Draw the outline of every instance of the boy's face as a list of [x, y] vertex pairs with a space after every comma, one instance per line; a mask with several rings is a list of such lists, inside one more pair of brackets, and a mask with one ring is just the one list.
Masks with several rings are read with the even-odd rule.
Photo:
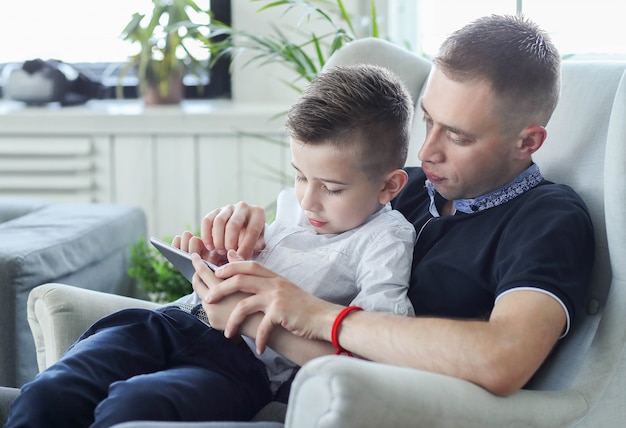
[[529, 165], [529, 161], [524, 164], [517, 159], [515, 146], [518, 137], [504, 138], [501, 132], [503, 124], [501, 115], [496, 106], [496, 101], [489, 85], [483, 81], [458, 82], [450, 79], [436, 67], [431, 73], [421, 104], [427, 129], [427, 135], [419, 154], [423, 170], [438, 192], [448, 200], [477, 197], [499, 188], [512, 180]]
[[361, 169], [356, 166], [354, 157], [349, 150], [340, 150], [328, 144], [321, 144], [315, 145], [303, 144], [292, 139], [291, 144], [292, 164], [296, 172], [295, 181], [295, 190], [297, 199], [310, 223], [318, 234], [336, 234], [352, 229], [360, 225], [370, 216], [382, 207], [378, 197], [384, 187], [384, 181], [381, 177], [380, 182], [372, 183]]

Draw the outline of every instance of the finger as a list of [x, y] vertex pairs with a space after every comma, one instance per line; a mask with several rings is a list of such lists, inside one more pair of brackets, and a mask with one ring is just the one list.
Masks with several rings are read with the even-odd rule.
[[255, 339], [256, 350], [258, 354], [262, 354], [265, 350], [271, 333], [275, 326], [270, 316], [266, 314], [262, 319], [258, 326]]
[[[206, 297], [205, 301], [208, 303], [216, 303], [225, 297], [238, 292], [242, 292], [248, 294], [258, 294], [265, 286], [261, 283], [266, 279], [260, 276], [242, 275], [235, 275], [237, 276], [228, 277], [221, 282], [218, 287], [211, 287], [211, 291]], [[218, 272], [222, 271], [223, 268], [234, 264], [251, 264], [256, 262], [243, 261], [245, 262], [233, 262], [223, 266], [215, 272], [216, 279], [219, 280], [222, 276], [218, 276]]]
[[237, 335], [242, 324], [247, 320], [249, 316], [260, 311], [261, 305], [256, 302], [260, 300], [257, 296], [242, 294], [245, 298], [238, 302], [229, 316], [224, 329], [225, 336], [229, 338], [233, 337]]
[[235, 250], [229, 250], [227, 254], [228, 260], [230, 262], [245, 261], [245, 259], [238, 254]]
[[253, 252], [254, 255], [258, 254], [264, 249], [266, 245], [265, 240], [263, 234], [259, 239], [255, 245]]
[[192, 280], [192, 287], [194, 291], [201, 300], [205, 300], [210, 291], [208, 287], [197, 273], [193, 275]]
[[229, 205], [218, 210], [218, 212], [213, 216], [210, 233], [213, 243], [214, 248], [219, 254], [225, 255], [228, 247], [227, 236], [228, 233], [226, 229], [230, 222], [234, 209], [235, 209], [233, 205]]
[[[196, 277], [203, 282], [210, 292], [211, 288], [219, 288], [214, 286], [218, 284], [222, 280], [216, 278], [212, 270], [203, 262], [201, 258], [197, 253], [193, 253], [191, 256], [192, 263], [196, 271], [194, 277]], [[207, 294], [208, 293], [204, 293], [205, 299]]]
[[204, 300], [209, 291], [208, 287], [206, 285], [197, 274], [194, 274], [192, 278], [192, 288], [197, 295], [201, 300]]
[[[225, 279], [233, 277], [237, 275], [248, 275], [255, 277], [269, 278], [278, 276], [277, 274], [260, 264], [254, 261], [229, 259], [229, 263], [225, 264], [215, 271], [215, 275], [219, 278]], [[238, 253], [233, 251], [234, 255], [233, 257], [241, 258]]]
[[193, 236], [189, 238], [187, 246], [187, 252], [199, 254], [203, 259], [208, 253], [203, 241], [197, 236]]
[[210, 252], [215, 249], [213, 238], [212, 234], [214, 225], [214, 220], [221, 210], [219, 208], [210, 212], [204, 216], [201, 222], [201, 237], [205, 245]]
[[[250, 259], [255, 253], [259, 251], [259, 246], [263, 249], [264, 245], [263, 235], [265, 227], [266, 217], [264, 209], [260, 207], [251, 207], [246, 205], [246, 211], [241, 210], [241, 214], [246, 214], [247, 218], [244, 223], [245, 227], [239, 230], [239, 233], [237, 239], [237, 251], [244, 259]], [[238, 214], [236, 211], [234, 215]]]
[[215, 251], [210, 251], [207, 255], [202, 257], [203, 258], [213, 264], [217, 266], [221, 266], [227, 263], [228, 263], [228, 261], [225, 255], [220, 254], [216, 251], [214, 250]]
[[175, 235], [172, 240], [171, 245], [175, 247], [180, 249], [181, 241], [181, 235]]
[[250, 210], [250, 205], [242, 201], [234, 205], [233, 211], [225, 225], [224, 233], [224, 249], [233, 249], [237, 250], [239, 246], [239, 238], [241, 233], [244, 232], [249, 220]]
[[228, 318], [224, 331], [224, 336], [227, 338], [232, 338], [239, 335], [239, 329], [241, 325], [245, 320], [245, 316], [238, 315], [235, 310], [235, 309]]
[[180, 239], [178, 247], [179, 248], [184, 251], [189, 252], [189, 242], [192, 237], [193, 237], [193, 233], [187, 230], [185, 231], [184, 231], [180, 237]]

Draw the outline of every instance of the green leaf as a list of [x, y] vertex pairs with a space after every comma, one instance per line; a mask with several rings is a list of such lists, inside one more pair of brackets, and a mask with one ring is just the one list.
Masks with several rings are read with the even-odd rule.
[[341, 12], [341, 15], [348, 26], [354, 38], [357, 38], [357, 34], [353, 27], [352, 22], [350, 16], [347, 11], [342, 0], [337, 0], [337, 3]]
[[155, 301], [161, 303], [165, 303], [173, 301], [185, 295], [189, 294], [193, 291], [190, 283], [173, 265], [162, 256], [160, 252], [151, 246], [146, 242], [145, 237], [141, 237], [137, 242], [130, 247], [131, 257], [128, 273], [131, 278], [137, 281], [139, 287], [147, 293]]
[[379, 37], [379, 29], [378, 25], [376, 8], [375, 1], [371, 0], [371, 12], [370, 16], [371, 22], [371, 36], [374, 37]]

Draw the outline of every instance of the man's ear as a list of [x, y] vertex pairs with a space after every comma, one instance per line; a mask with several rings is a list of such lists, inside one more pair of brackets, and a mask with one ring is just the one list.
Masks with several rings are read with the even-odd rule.
[[387, 174], [385, 178], [384, 185], [379, 194], [379, 203], [383, 205], [391, 201], [404, 187], [408, 181], [408, 174], [402, 169], [396, 169]]
[[535, 125], [524, 129], [520, 136], [520, 139], [518, 143], [518, 158], [521, 160], [526, 160], [531, 158], [532, 154], [536, 152], [543, 144], [547, 136], [547, 131], [543, 126]]

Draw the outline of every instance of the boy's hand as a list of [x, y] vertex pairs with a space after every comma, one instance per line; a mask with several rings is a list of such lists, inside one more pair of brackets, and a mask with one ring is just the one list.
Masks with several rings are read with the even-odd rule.
[[171, 245], [191, 254], [198, 254], [201, 258], [210, 262], [218, 266], [227, 262], [226, 257], [219, 254], [214, 251], [209, 251], [206, 247], [202, 239], [196, 236], [191, 231], [185, 231], [180, 235], [176, 235], [173, 239]]
[[203, 218], [201, 225], [201, 234], [204, 245], [208, 251], [214, 252], [222, 258], [222, 263], [226, 262], [226, 254], [228, 250], [234, 250], [246, 260], [251, 258], [265, 247], [264, 234], [266, 218], [264, 208], [257, 206], [251, 206], [244, 202], [234, 204], [213, 210]]

